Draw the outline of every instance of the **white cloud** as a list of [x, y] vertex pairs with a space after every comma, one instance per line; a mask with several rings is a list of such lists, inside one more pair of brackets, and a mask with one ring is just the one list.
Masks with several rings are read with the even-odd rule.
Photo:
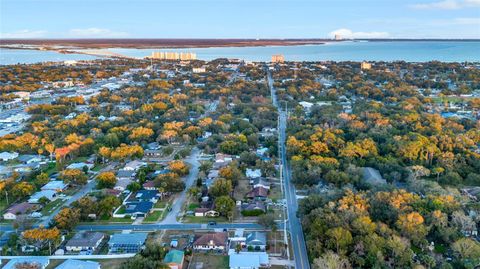
[[343, 28], [335, 30], [329, 33], [329, 35], [332, 39], [335, 35], [339, 35], [343, 38], [351, 39], [368, 38], [385, 38], [389, 37], [389, 33], [387, 32], [353, 32], [352, 30], [344, 28]]
[[438, 9], [451, 10], [464, 8], [473, 7], [480, 7], [480, 0], [445, 0], [441, 1], [426, 3], [410, 5], [411, 8], [418, 9]]
[[102, 28], [98, 28], [92, 27], [94, 28], [77, 29], [73, 29], [69, 30], [68, 35], [69, 37], [82, 38], [112, 38], [127, 37], [128, 33], [124, 32], [120, 32], [114, 31], [107, 29]]
[[23, 29], [25, 30], [14, 31], [16, 32], [4, 33], [0, 33], [0, 37], [2, 38], [13, 39], [32, 38], [41, 38], [46, 36], [47, 32], [48, 31], [38, 30], [33, 30]]
[[476, 17], [477, 18], [457, 18], [453, 20], [453, 23], [459, 25], [480, 25], [480, 18]]

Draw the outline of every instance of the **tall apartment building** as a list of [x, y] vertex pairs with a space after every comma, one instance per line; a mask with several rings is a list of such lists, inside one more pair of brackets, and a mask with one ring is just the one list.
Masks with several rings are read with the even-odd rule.
[[279, 54], [275, 55], [272, 55], [272, 60], [271, 58], [272, 63], [283, 63], [285, 61], [284, 56], [285, 55]]
[[339, 34], [335, 34], [334, 39], [337, 40], [343, 40], [343, 37]]
[[170, 60], [180, 60], [184, 61], [191, 60], [196, 60], [196, 55], [195, 53], [187, 52], [152, 52], [151, 58], [153, 59]]
[[372, 65], [371, 63], [366, 62], [362, 62], [361, 65], [361, 69], [363, 70], [367, 70], [371, 69]]

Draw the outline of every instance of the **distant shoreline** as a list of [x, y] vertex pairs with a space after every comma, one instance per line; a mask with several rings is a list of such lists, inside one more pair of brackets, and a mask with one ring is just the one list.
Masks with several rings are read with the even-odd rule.
[[[230, 47], [253, 47], [276, 46], [316, 45], [346, 41], [392, 42], [404, 41], [413, 42], [431, 41], [452, 42], [478, 42], [480, 39], [405, 39], [344, 39], [340, 40], [326, 39], [0, 39], [0, 47], [7, 48], [36, 49], [36, 47], [41, 47], [41, 49], [58, 51], [64, 49], [89, 49], [122, 48], [155, 49], [170, 49], [193, 48]], [[18, 45], [14, 47], [11, 46]]]

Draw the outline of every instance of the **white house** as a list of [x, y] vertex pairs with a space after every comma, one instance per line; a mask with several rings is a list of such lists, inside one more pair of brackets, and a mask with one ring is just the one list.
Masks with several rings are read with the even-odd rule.
[[58, 180], [54, 180], [49, 182], [40, 188], [42, 189], [40, 190], [52, 190], [58, 192], [62, 192], [68, 186], [62, 181]]
[[266, 268], [270, 267], [269, 257], [266, 252], [241, 252], [237, 253], [232, 248], [229, 252], [229, 269], [251, 269]]
[[16, 152], [1, 152], [0, 155], [0, 160], [3, 161], [8, 161], [13, 160], [17, 158], [18, 158], [19, 154]]
[[262, 173], [261, 174], [261, 169], [253, 169], [247, 168], [246, 170], [246, 174], [247, 178], [251, 178], [250, 179], [261, 177]]
[[57, 192], [53, 190], [43, 190], [33, 194], [28, 201], [28, 203], [37, 204], [38, 204], [40, 199], [43, 197], [44, 197], [51, 201], [56, 197]]
[[142, 167], [147, 165], [147, 163], [141, 161], [135, 160], [127, 163], [123, 169], [125, 170], [136, 171]]

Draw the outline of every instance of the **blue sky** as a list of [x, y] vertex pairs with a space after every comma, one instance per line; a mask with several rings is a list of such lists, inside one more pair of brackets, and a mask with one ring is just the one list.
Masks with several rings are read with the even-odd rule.
[[289, 0], [176, 0], [172, 1], [136, 0], [0, 0], [0, 38], [323, 38], [330, 37], [335, 33], [341, 33], [344, 37], [363, 38], [369, 37], [390, 38], [480, 38], [480, 0]]

